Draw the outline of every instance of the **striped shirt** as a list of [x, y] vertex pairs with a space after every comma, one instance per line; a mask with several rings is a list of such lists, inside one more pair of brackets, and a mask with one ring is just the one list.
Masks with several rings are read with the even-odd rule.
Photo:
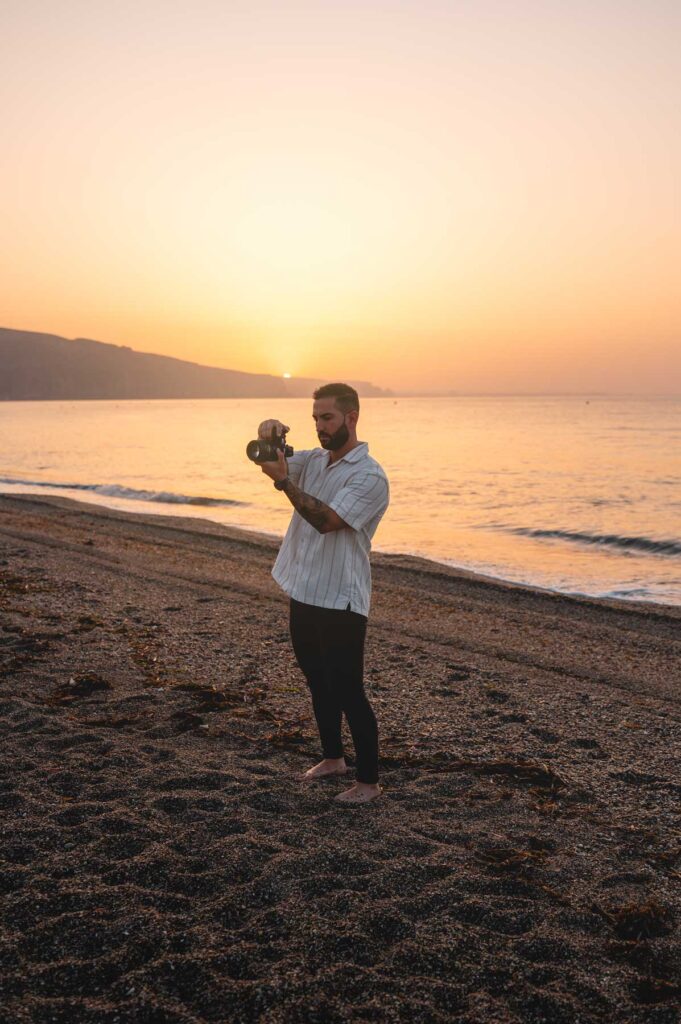
[[273, 577], [286, 593], [299, 602], [332, 609], [349, 609], [363, 615], [368, 615], [371, 593], [371, 576], [369, 558], [372, 537], [389, 503], [389, 484], [385, 473], [379, 464], [369, 456], [367, 442], [362, 442], [335, 463], [329, 463], [330, 453], [322, 448], [297, 452], [288, 461], [289, 477], [302, 491], [319, 499], [351, 527], [321, 534], [295, 510], [272, 571]]

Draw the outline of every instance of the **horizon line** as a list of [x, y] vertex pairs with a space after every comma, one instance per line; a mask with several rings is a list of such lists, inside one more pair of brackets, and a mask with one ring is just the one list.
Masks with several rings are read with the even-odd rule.
[[[387, 394], [369, 396], [365, 398], [390, 399], [414, 397], [435, 398], [479, 397], [607, 397], [658, 398], [676, 399], [681, 397], [681, 392], [635, 391], [564, 391], [542, 390], [527, 391], [461, 390], [451, 389], [423, 390], [406, 390], [360, 378], [352, 373], [356, 383], [364, 383]], [[240, 370], [203, 363], [181, 357], [137, 349], [129, 345], [81, 336], [69, 337], [44, 331], [31, 330], [0, 325], [0, 331], [39, 335], [71, 342], [87, 342], [117, 348], [141, 355], [168, 359], [208, 370], [225, 371], [239, 375], [266, 377], [276, 380], [317, 382], [327, 378], [293, 374], [287, 375], [246, 370]], [[167, 398], [131, 399], [124, 398], [100, 399], [75, 398], [71, 399], [0, 399], [0, 401], [219, 401], [226, 399], [216, 398]], [[285, 396], [285, 400], [298, 400], [291, 396]], [[233, 396], [245, 400], [248, 396]]]

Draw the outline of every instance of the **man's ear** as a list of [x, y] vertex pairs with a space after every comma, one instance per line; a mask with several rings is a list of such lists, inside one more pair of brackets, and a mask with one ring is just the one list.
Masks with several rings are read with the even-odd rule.
[[352, 427], [356, 426], [359, 416], [359, 410], [350, 410], [347, 415], [351, 418]]

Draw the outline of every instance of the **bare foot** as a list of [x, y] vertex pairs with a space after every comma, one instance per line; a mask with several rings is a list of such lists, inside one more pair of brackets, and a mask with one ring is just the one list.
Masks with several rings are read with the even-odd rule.
[[370, 802], [380, 796], [383, 791], [382, 787], [377, 784], [367, 784], [358, 782], [351, 788], [340, 793], [334, 799], [339, 802], [346, 803], [357, 804]]
[[309, 781], [330, 776], [345, 775], [348, 769], [343, 757], [339, 759], [325, 759], [304, 773], [301, 777], [301, 781]]

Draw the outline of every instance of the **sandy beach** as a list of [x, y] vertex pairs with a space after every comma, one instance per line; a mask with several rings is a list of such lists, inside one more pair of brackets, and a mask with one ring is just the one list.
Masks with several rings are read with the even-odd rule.
[[196, 1024], [204, 1022], [352, 1022], [585, 1024], [595, 1021], [673, 1024], [681, 998], [681, 687], [681, 608], [569, 597], [490, 580], [406, 556], [378, 555], [373, 558], [374, 595], [367, 642], [366, 682], [379, 722], [383, 797], [367, 807], [344, 807], [331, 799], [346, 783], [338, 779], [303, 785], [295, 777], [320, 757], [306, 686], [289, 649], [286, 599], [269, 575], [279, 541], [198, 520], [122, 513], [54, 497], [0, 496], [0, 793], [1, 846], [0, 1021], [4, 1024]]

